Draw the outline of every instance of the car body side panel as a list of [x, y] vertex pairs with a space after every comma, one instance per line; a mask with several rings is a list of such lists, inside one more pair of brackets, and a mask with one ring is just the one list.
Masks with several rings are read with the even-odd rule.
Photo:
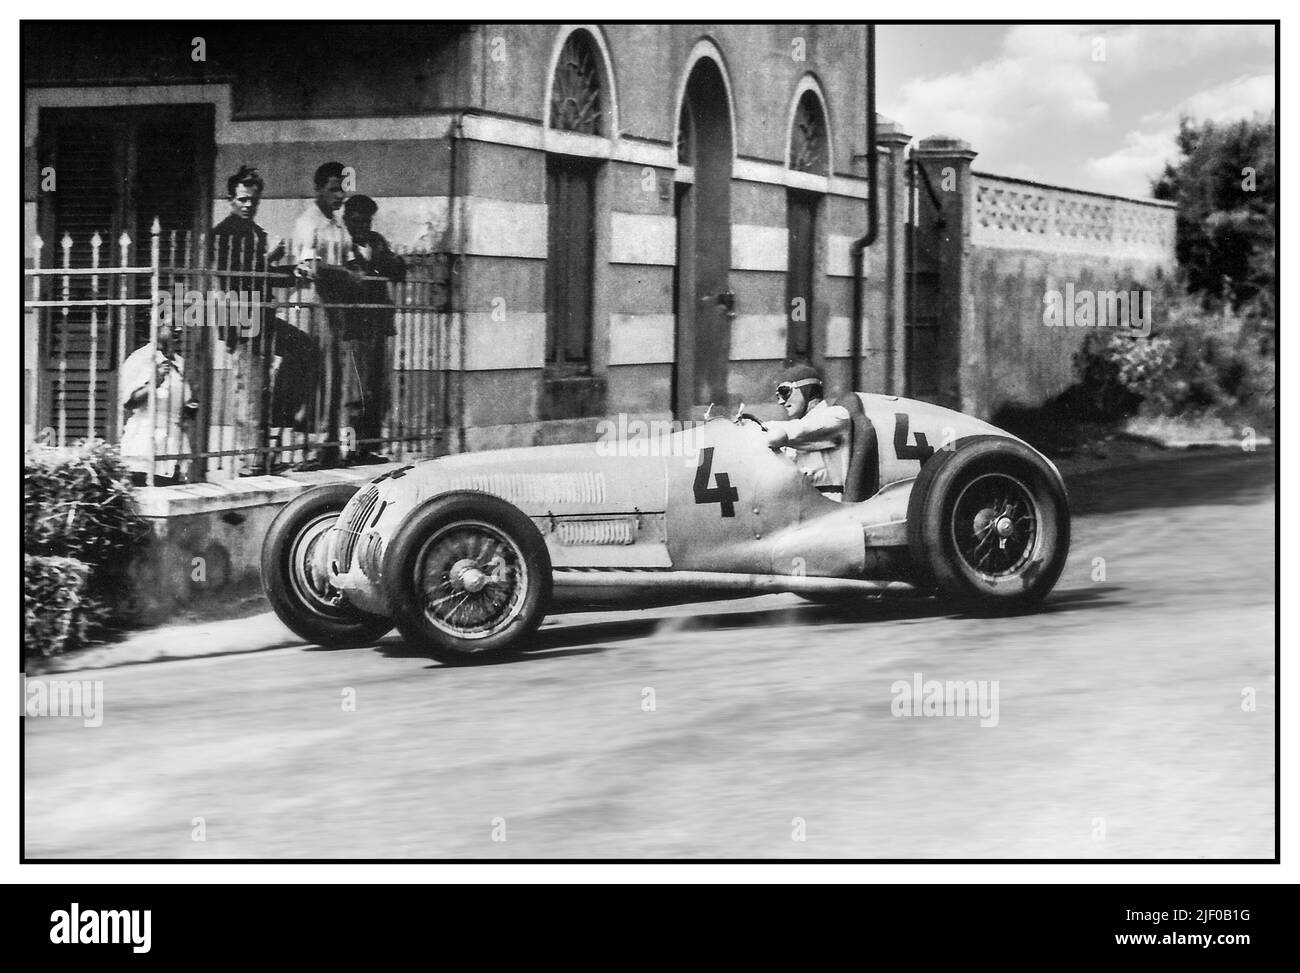
[[950, 448], [960, 439], [977, 435], [994, 435], [1010, 439], [1017, 438], [986, 422], [943, 407], [923, 402], [878, 394], [858, 393], [864, 408], [877, 433], [880, 459], [880, 482], [882, 486], [917, 476], [924, 460], [937, 449]]
[[865, 551], [860, 505], [843, 505], [820, 494], [787, 458], [771, 452], [757, 427], [717, 421], [709, 423], [699, 437], [698, 459], [694, 469], [668, 469], [668, 549], [675, 570], [837, 577], [860, 575]]
[[[604, 455], [597, 443], [514, 449], [443, 457], [393, 471], [363, 488], [340, 516], [339, 524], [328, 536], [336, 551], [343, 551], [345, 533], [355, 530], [354, 557], [335, 557], [331, 581], [358, 607], [377, 613], [386, 612], [386, 600], [378, 582], [383, 551], [407, 516], [427, 500], [446, 493], [468, 490], [487, 492], [513, 504], [537, 522], [558, 565], [663, 567], [668, 565], [662, 522], [666, 503], [665, 470], [670, 458], [662, 455]], [[377, 492], [369, 507], [375, 514], [355, 523], [366, 490]], [[581, 523], [560, 533], [556, 525], [569, 521]]]
[[669, 470], [667, 513], [669, 554], [677, 570], [767, 572], [771, 563], [770, 545], [765, 541], [774, 515], [786, 523], [794, 518], [781, 470], [769, 450], [763, 447], [757, 427], [747, 431], [719, 418], [700, 428], [694, 464]]
[[666, 569], [672, 567], [666, 541], [665, 515], [660, 512], [603, 516], [587, 516], [533, 517], [534, 522], [546, 542], [553, 567], [558, 568], [594, 567], [632, 569]]
[[384, 475], [358, 493], [329, 536], [336, 557], [331, 566], [334, 582], [359, 608], [380, 613], [387, 611], [380, 573], [383, 550], [406, 517], [428, 499], [453, 491], [479, 490], [504, 498], [530, 517], [542, 533], [556, 568], [616, 568], [861, 578], [879, 561], [871, 551], [907, 545], [906, 515], [913, 481], [932, 452], [974, 435], [1012, 436], [980, 420], [931, 404], [889, 396], [858, 393], [878, 436], [881, 490], [860, 503], [838, 503], [817, 492], [787, 459], [769, 450], [758, 427], [717, 419], [664, 438], [638, 442], [573, 444], [491, 451], [437, 458]]

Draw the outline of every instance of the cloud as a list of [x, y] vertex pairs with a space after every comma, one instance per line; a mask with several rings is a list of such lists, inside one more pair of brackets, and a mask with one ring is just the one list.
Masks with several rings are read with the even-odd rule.
[[1175, 69], [1183, 69], [1197, 61], [1240, 57], [1251, 52], [1272, 59], [1274, 32], [1268, 25], [1193, 25], [1153, 24], [1147, 25], [1083, 29], [1105, 40], [1107, 66], [1110, 71], [1125, 78]]
[[1275, 109], [1275, 79], [1272, 73], [1238, 77], [1188, 96], [1171, 108], [1149, 113], [1140, 119], [1140, 127], [1125, 134], [1123, 147], [1106, 155], [1088, 159], [1084, 169], [1107, 190], [1123, 195], [1146, 195], [1149, 191], [1150, 179], [1161, 172], [1165, 163], [1177, 156], [1176, 137], [1179, 117], [1187, 116], [1196, 121], [1226, 122], [1268, 114]]
[[1159, 132], [1130, 131], [1126, 134], [1123, 147], [1104, 156], [1087, 160], [1084, 167], [1100, 189], [1121, 195], [1145, 197], [1149, 195], [1151, 178], [1160, 174], [1166, 161], [1171, 160], [1177, 152], [1173, 129]]
[[[889, 107], [906, 130], [920, 137], [943, 133], [967, 140], [981, 156], [980, 167], [1068, 185], [1092, 180], [1097, 190], [1146, 197], [1150, 180], [1174, 154], [1179, 114], [1221, 120], [1250, 116], [1273, 107], [1273, 60], [1275, 32], [1269, 25], [1021, 25], [1006, 29], [996, 55], [964, 69], [913, 79], [900, 85], [898, 103]], [[1238, 76], [1179, 99], [1192, 80], [1223, 79], [1231, 64]], [[940, 43], [952, 48], [953, 62], [959, 62], [963, 37], [956, 29]]]
[[919, 79], [903, 84], [899, 116], [910, 131], [925, 135], [940, 133], [953, 134], [970, 142], [976, 149], [1010, 138], [1014, 133], [1045, 125], [1092, 125], [1106, 121], [1110, 107], [1101, 95], [1094, 63], [1090, 59], [1091, 34], [1074, 27], [1022, 26], [1008, 30], [1000, 57], [980, 63], [966, 71]]
[[1186, 115], [1196, 120], [1229, 121], [1270, 113], [1275, 108], [1275, 78], [1272, 73], [1249, 76], [1242, 76], [1192, 95], [1179, 104], [1169, 115], [1176, 121], [1179, 116]]

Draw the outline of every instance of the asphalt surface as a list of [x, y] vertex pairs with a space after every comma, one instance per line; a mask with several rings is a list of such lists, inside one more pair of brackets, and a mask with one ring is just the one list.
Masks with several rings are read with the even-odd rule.
[[[1033, 615], [995, 619], [954, 616], [927, 598], [897, 601], [847, 611], [809, 604], [789, 595], [612, 615], [575, 615], [549, 620], [527, 652], [504, 664], [445, 669], [390, 637], [376, 647], [335, 651], [301, 645], [269, 615], [221, 629], [232, 655], [63, 673], [56, 678], [103, 680], [103, 725], [67, 718], [25, 718], [25, 854], [31, 858], [1055, 858], [1270, 858], [1274, 856], [1275, 602], [1275, 492], [1272, 450], [1251, 454], [1220, 451], [1090, 472], [1071, 479], [1075, 534], [1069, 564], [1054, 595]], [[911, 684], [919, 680], [986, 681], [986, 714], [997, 686], [996, 726], [976, 715], [898, 715], [895, 682]]]

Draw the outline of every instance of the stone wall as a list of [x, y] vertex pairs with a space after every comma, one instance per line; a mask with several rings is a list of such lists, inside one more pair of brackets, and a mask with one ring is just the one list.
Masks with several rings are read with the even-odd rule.
[[1048, 327], [1044, 321], [1045, 297], [1051, 291], [1064, 295], [1069, 284], [1075, 294], [1149, 290], [1174, 269], [1175, 209], [1173, 204], [1105, 196], [974, 172], [968, 276], [972, 318], [963, 369], [963, 402], [975, 413], [991, 417], [1004, 404], [1036, 405], [1060, 392], [1075, 380], [1072, 358], [1087, 334], [1076, 327]]
[[[703, 63], [716, 64], [721, 86], [708, 94], [728, 143], [722, 184], [729, 197], [719, 251], [730, 251], [725, 285], [735, 294], [734, 318], [706, 323], [716, 331], [727, 380], [712, 395], [775, 413], [771, 380], [787, 353], [787, 274], [791, 253], [787, 206], [798, 193], [816, 199], [810, 326], [813, 352], [835, 394], [845, 390], [851, 371], [851, 242], [865, 233], [867, 220], [865, 30], [862, 25], [591, 25], [581, 28], [595, 43], [603, 121], [594, 133], [560, 130], [548, 118], [558, 58], [574, 27], [490, 24], [417, 31], [424, 44], [395, 43], [387, 66], [357, 82], [369, 98], [276, 84], [290, 68], [275, 61], [233, 82], [211, 70], [189, 78], [175, 65], [147, 83], [109, 83], [88, 67], [25, 79], [24, 235], [35, 236], [41, 200], [35, 179], [42, 118], [47, 110], [136, 108], [179, 103], [211, 106], [212, 168], [202, 201], [215, 221], [225, 213], [224, 177], [242, 163], [258, 164], [269, 184], [257, 219], [275, 236], [284, 236], [309, 202], [311, 173], [320, 160], [337, 159], [355, 169], [355, 189], [378, 200], [376, 228], [395, 243], [459, 256], [449, 324], [450, 450], [589, 438], [600, 419], [614, 413], [666, 419], [684, 375], [676, 273], [682, 265], [673, 194], [702, 177], [678, 153], [678, 120], [693, 73]], [[935, 135], [907, 152], [910, 136], [884, 119], [879, 131], [880, 234], [865, 254], [861, 384], [866, 389], [918, 395], [988, 417], [1008, 400], [1034, 405], [1068, 385], [1078, 333], [1042, 327], [1043, 293], [1065, 287], [1105, 290], [1146, 285], [1173, 266], [1174, 209], [1168, 204], [1098, 195], [971, 171], [976, 152], [958, 139]], [[565, 403], [552, 395], [544, 359], [549, 220], [547, 164], [554, 159], [584, 160], [596, 168], [590, 381]], [[800, 96], [813, 93], [824, 111], [827, 156], [816, 172], [795, 168], [791, 156]], [[30, 315], [24, 343], [29, 390], [40, 362]], [[422, 81], [414, 94], [390, 83], [398, 61]], [[913, 165], [929, 177], [931, 196], [907, 182]], [[908, 303], [928, 321], [924, 335], [905, 314]], [[924, 272], [907, 277], [908, 258], [922, 259]], [[36, 412], [28, 401], [28, 436]], [[370, 41], [393, 38], [379, 29]]]
[[[933, 196], [919, 177], [916, 195], [914, 264], [922, 271], [912, 283], [933, 292], [914, 296], [918, 311], [931, 310], [938, 327], [932, 362], [926, 363], [938, 376], [931, 399], [988, 419], [1006, 405], [1037, 406], [1064, 390], [1075, 380], [1074, 358], [1088, 332], [1074, 325], [1073, 314], [1066, 315], [1068, 326], [1048, 327], [1044, 315], [1050, 296], [1099, 295], [1150, 290], [1175, 269], [1175, 206], [1171, 203], [1090, 193], [970, 170], [976, 153], [960, 139], [938, 136], [921, 141], [913, 156], [925, 171]], [[1152, 313], [1158, 325], [1160, 308]]]

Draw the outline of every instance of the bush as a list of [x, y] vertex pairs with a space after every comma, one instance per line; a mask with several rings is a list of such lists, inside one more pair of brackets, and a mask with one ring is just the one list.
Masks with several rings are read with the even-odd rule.
[[[148, 527], [136, 510], [128, 472], [121, 463], [116, 448], [97, 440], [68, 448], [32, 447], [26, 455], [23, 482], [23, 510], [25, 565], [29, 640], [27, 651], [45, 655], [61, 651], [84, 640], [88, 634], [125, 618], [130, 609], [123, 569], [136, 549], [147, 539]], [[67, 598], [58, 593], [58, 580], [70, 583]], [[82, 578], [76, 564], [86, 569]]]
[[29, 552], [40, 555], [74, 557], [98, 566], [129, 552], [144, 536], [148, 529], [138, 514], [131, 491], [130, 474], [122, 464], [115, 447], [98, 440], [68, 448], [32, 447], [25, 457], [23, 502], [24, 518], [24, 540]]
[[92, 566], [73, 558], [24, 554], [24, 654], [48, 656], [59, 653], [85, 640], [87, 630], [97, 619], [100, 612], [85, 593]]
[[1275, 405], [1276, 368], [1271, 325], [1255, 314], [1235, 312], [1228, 306], [1207, 310], [1193, 297], [1177, 296], [1166, 299], [1158, 332], [1144, 338], [1117, 332], [1091, 332], [1076, 357], [1080, 391], [1101, 418], [1113, 420], [1141, 412], [1147, 415], [1200, 417], [1224, 411], [1245, 410], [1274, 411]]
[[1166, 337], [1135, 338], [1115, 332], [1093, 332], [1086, 337], [1076, 359], [1076, 366], [1080, 372], [1080, 381], [1092, 410], [1092, 417], [1104, 421], [1111, 421], [1135, 414], [1143, 403], [1163, 395], [1172, 378], [1170, 373], [1174, 366], [1172, 342]]
[[1119, 337], [1112, 332], [1094, 332], [1087, 334], [1073, 360], [1078, 380], [1048, 405], [1077, 422], [1111, 423], [1135, 414], [1142, 403], [1142, 394], [1127, 384], [1139, 367], [1138, 362], [1126, 362], [1127, 343], [1121, 346]]

